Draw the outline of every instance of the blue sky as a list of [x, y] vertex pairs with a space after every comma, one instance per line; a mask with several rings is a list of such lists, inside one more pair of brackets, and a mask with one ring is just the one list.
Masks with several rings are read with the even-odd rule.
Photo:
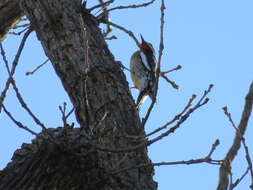
[[[197, 94], [199, 98], [211, 82], [215, 86], [209, 96], [210, 100], [208, 104], [198, 110], [173, 134], [149, 147], [149, 154], [152, 162], [187, 160], [206, 156], [213, 142], [218, 138], [221, 143], [213, 155], [213, 159], [222, 159], [232, 143], [234, 131], [221, 109], [224, 106], [228, 106], [236, 124], [239, 123], [244, 103], [244, 98], [253, 79], [253, 27], [252, 23], [253, 13], [253, 2], [249, 0], [238, 1], [234, 0], [225, 0], [221, 1], [181, 0], [176, 1], [166, 0], [165, 25], [165, 47], [162, 62], [162, 70], [168, 70], [178, 65], [183, 66], [181, 70], [170, 74], [169, 77], [181, 87], [177, 91], [162, 79], [159, 88], [158, 101], [145, 129], [147, 133], [160, 126], [170, 119], [184, 107], [192, 94]], [[23, 96], [34, 112], [46, 126], [51, 127], [62, 126], [61, 117], [58, 107], [65, 101], [70, 102], [66, 94], [50, 63], [41, 68], [37, 73], [31, 76], [25, 76], [26, 72], [32, 70], [46, 59], [40, 44], [33, 32], [27, 42], [15, 75], [16, 82]], [[163, 166], [155, 168], [155, 179], [158, 183], [158, 189], [164, 190], [169, 189], [215, 189], [218, 181], [218, 166], [201, 164], [186, 166]], [[111, 12], [111, 20], [133, 31], [139, 37], [140, 32], [147, 41], [151, 42], [157, 51], [159, 46], [160, 15], [159, 8], [161, 1], [157, 0], [155, 4], [145, 8], [117, 11]], [[0, 168], [4, 168], [10, 160], [13, 153], [24, 142], [30, 142], [33, 136], [15, 126], [5, 115], [1, 115], [0, 120], [1, 127], [0, 140]], [[122, 62], [128, 68], [131, 55], [137, 48], [134, 42], [129, 36], [115, 28], [112, 34], [118, 36], [117, 40], [108, 41], [108, 44], [116, 59]], [[18, 103], [12, 90], [9, 90], [5, 104], [17, 119], [36, 131], [40, 131], [39, 127], [34, 124]], [[10, 64], [17, 50], [21, 38], [11, 35], [3, 42]], [[244, 152], [241, 150], [233, 165], [234, 179], [240, 177], [247, 167]], [[253, 131], [252, 127], [253, 123], [251, 118], [246, 137], [251, 153], [253, 152], [253, 147], [251, 142]], [[7, 74], [3, 66], [3, 62], [0, 60], [1, 74], [0, 86], [2, 91]], [[249, 189], [250, 179], [248, 175], [236, 189]], [[151, 101], [147, 99], [139, 115], [144, 115]], [[129, 82], [129, 86], [132, 86], [132, 82], [127, 71], [125, 73]], [[138, 90], [132, 90], [132, 94], [136, 98], [138, 94]], [[127, 5], [129, 1], [119, 1]], [[75, 121], [73, 115], [70, 121]], [[72, 108], [69, 102], [68, 107]]]

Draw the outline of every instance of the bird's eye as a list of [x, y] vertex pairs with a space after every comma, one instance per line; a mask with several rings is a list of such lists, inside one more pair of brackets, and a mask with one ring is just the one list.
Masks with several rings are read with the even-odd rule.
[[151, 43], [148, 43], [149, 49], [150, 50], [155, 54], [155, 51]]

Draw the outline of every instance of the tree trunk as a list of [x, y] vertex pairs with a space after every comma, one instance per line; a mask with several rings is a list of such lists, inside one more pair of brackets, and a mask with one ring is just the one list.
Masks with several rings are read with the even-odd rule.
[[156, 189], [156, 184], [153, 180], [153, 167], [143, 167], [112, 174], [119, 169], [150, 163], [145, 147], [129, 152], [114, 153], [110, 151], [102, 151], [97, 149], [98, 146], [108, 147], [108, 149], [117, 149], [130, 147], [138, 144], [128, 136], [143, 136], [144, 132], [141, 126], [140, 120], [124, 74], [119, 64], [115, 61], [104, 40], [95, 17], [82, 8], [79, 0], [20, 0], [20, 8], [29, 19], [43, 47], [72, 102], [75, 108], [76, 117], [81, 129], [65, 126], [64, 128], [52, 129], [45, 131], [30, 145], [25, 145], [15, 153], [12, 161], [0, 174], [0, 190], [42, 190], [59, 189], [63, 190], [96, 189], [114, 190], [124, 189], [128, 190], [133, 189], [139, 190]]

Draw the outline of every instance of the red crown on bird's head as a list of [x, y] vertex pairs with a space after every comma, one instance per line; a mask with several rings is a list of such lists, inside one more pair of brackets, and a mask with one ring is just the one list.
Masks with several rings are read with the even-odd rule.
[[150, 50], [150, 48], [148, 44], [144, 39], [142, 35], [140, 33], [141, 39], [142, 41], [140, 45], [140, 49], [145, 50]]

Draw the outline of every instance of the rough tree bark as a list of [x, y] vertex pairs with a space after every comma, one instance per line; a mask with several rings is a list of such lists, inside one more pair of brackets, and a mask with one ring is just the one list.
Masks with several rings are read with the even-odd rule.
[[116, 152], [97, 150], [97, 146], [107, 147], [112, 149], [133, 146], [137, 143], [129, 138], [130, 135], [137, 136], [144, 134], [125, 76], [119, 64], [115, 61], [104, 40], [95, 17], [87, 12], [82, 8], [79, 0], [20, 0], [20, 9], [29, 19], [44, 49], [72, 102], [75, 108], [75, 114], [81, 128], [72, 128], [67, 126], [60, 128], [44, 131], [30, 145], [24, 144], [21, 149], [16, 151], [11, 162], [0, 174], [0, 190], [31, 190], [70, 189], [74, 190], [81, 189], [137, 189], [141, 190], [158, 188], [153, 180], [153, 167], [138, 168], [119, 173], [111, 173], [117, 169], [150, 162], [145, 147], [129, 152]]

